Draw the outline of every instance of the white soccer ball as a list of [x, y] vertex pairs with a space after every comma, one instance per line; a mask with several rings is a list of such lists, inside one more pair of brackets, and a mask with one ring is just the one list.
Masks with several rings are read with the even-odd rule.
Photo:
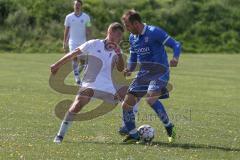
[[145, 125], [141, 125], [138, 129], [140, 135], [140, 139], [145, 142], [151, 142], [154, 138], [154, 128], [153, 128], [149, 125], [147, 124], [143, 124]]

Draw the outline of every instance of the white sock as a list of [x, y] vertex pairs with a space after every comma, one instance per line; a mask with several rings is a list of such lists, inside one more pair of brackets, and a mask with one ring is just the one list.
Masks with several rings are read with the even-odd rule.
[[85, 64], [81, 64], [80, 62], [79, 67], [79, 75], [86, 67], [86, 65]]
[[75, 79], [76, 83], [78, 81], [80, 81], [79, 72], [79, 66], [77, 61], [72, 61], [72, 65]]
[[66, 133], [68, 129], [72, 123], [71, 121], [64, 121], [66, 120], [62, 121], [60, 128], [57, 135], [60, 136], [64, 137], [64, 136]]
[[68, 112], [67, 112], [64, 119], [61, 124], [60, 128], [57, 135], [60, 136], [64, 137], [64, 136], [66, 133], [68, 129], [72, 123], [73, 117], [74, 117], [74, 113]]

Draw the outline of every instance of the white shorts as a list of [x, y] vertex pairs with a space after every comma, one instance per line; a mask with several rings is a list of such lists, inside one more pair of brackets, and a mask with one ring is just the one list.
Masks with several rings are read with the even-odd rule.
[[93, 89], [94, 93], [93, 98], [101, 99], [102, 100], [112, 104], [116, 104], [118, 101], [115, 95], [116, 95], [116, 90], [113, 85], [110, 85], [113, 83], [102, 83], [100, 84], [95, 82], [91, 83], [82, 82], [82, 86], [81, 84], [82, 89], [80, 90], [83, 90], [87, 88], [89, 88]]

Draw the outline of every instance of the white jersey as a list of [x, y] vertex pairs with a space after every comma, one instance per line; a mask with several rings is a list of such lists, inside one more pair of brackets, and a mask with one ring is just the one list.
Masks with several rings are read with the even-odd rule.
[[86, 42], [86, 27], [88, 27], [92, 24], [90, 22], [90, 18], [86, 13], [82, 12], [79, 16], [77, 16], [73, 13], [75, 12], [68, 14], [65, 19], [65, 24], [64, 22], [65, 27], [70, 27], [69, 34], [69, 48], [71, 52], [73, 50], [82, 44]]
[[116, 90], [112, 81], [112, 73], [113, 67], [116, 62], [116, 58], [117, 58], [116, 54], [114, 50], [110, 51], [106, 51], [104, 44], [104, 40], [95, 39], [97, 40], [92, 40], [88, 41], [79, 47], [79, 48], [82, 52], [83, 53], [79, 56], [81, 57], [85, 57], [87, 65], [83, 78], [82, 83], [82, 87], [90, 88], [101, 91], [107, 93], [115, 94]]

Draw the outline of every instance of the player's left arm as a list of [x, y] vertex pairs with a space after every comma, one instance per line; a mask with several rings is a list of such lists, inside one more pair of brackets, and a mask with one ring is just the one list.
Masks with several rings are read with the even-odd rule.
[[86, 39], [89, 40], [91, 39], [91, 35], [92, 31], [91, 33], [91, 27], [87, 27], [86, 30]]
[[169, 36], [165, 43], [165, 45], [173, 49], [173, 57], [170, 61], [170, 66], [172, 67], [176, 67], [178, 65], [179, 57], [181, 53], [181, 44], [177, 41], [171, 37]]
[[163, 45], [164, 45], [173, 49], [173, 57], [170, 61], [170, 66], [172, 67], [176, 67], [179, 61], [179, 57], [181, 53], [181, 44], [166, 33], [163, 29], [159, 28], [156, 28], [155, 33], [154, 31], [154, 36], [156, 37], [158, 42], [159, 42]]
[[90, 40], [91, 36], [91, 25], [92, 27], [91, 21], [89, 16], [87, 17], [86, 28], [86, 36], [87, 40]]

